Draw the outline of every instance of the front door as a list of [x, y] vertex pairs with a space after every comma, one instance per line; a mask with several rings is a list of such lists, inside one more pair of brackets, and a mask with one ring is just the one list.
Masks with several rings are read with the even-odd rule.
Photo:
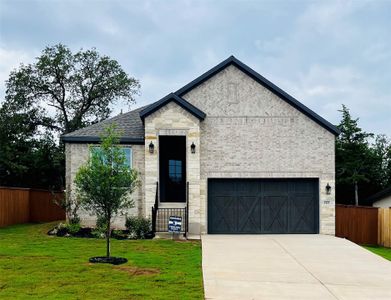
[[159, 136], [159, 172], [160, 194], [160, 202], [186, 202], [186, 136]]

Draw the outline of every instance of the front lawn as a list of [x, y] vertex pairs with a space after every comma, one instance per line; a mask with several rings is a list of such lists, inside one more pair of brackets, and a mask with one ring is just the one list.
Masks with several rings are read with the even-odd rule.
[[365, 248], [378, 255], [381, 256], [386, 259], [391, 261], [391, 248], [387, 248], [376, 246], [365, 246]]
[[201, 263], [201, 247], [199, 242], [177, 242], [169, 240], [112, 240], [112, 255], [128, 258], [128, 263], [117, 266], [102, 264], [89, 264], [88, 257], [105, 255], [105, 241], [97, 239], [69, 238], [54, 237], [46, 235], [47, 231], [56, 224], [33, 224], [12, 226], [0, 229], [0, 298], [5, 299], [45, 298], [56, 299], [203, 299], [203, 293]]

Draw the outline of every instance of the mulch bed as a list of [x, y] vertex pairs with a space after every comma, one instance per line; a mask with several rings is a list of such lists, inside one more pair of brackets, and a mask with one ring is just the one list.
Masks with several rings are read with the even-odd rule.
[[106, 263], [116, 265], [124, 264], [125, 263], [129, 261], [125, 258], [119, 257], [112, 257], [100, 256], [98, 257], [93, 257], [89, 259], [89, 262], [92, 263]]
[[[79, 232], [73, 233], [69, 232], [68, 228], [64, 227], [55, 227], [47, 232], [48, 235], [62, 237], [67, 237], [90, 238], [99, 238], [99, 236], [95, 233], [94, 232], [95, 228], [85, 227], [80, 228]], [[130, 239], [129, 236], [130, 233], [129, 230], [112, 230], [111, 237], [115, 239], [120, 240]], [[148, 232], [150, 233], [145, 234], [144, 239], [153, 239], [156, 235], [152, 232]], [[103, 235], [102, 238], [104, 237]]]

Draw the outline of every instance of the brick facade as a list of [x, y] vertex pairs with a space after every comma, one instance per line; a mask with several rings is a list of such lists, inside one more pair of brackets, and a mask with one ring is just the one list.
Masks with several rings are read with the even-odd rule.
[[[123, 212], [113, 220], [113, 227], [122, 228], [124, 227], [125, 219], [125, 214], [132, 215], [142, 215], [144, 207], [144, 175], [144, 145], [121, 145], [124, 147], [132, 148], [132, 158], [133, 166], [139, 173], [140, 181], [141, 179], [140, 185], [131, 196], [133, 199], [135, 207]], [[66, 191], [70, 193], [70, 197], [73, 199], [76, 197], [74, 181], [78, 169], [88, 160], [89, 154], [89, 145], [80, 143], [75, 144], [69, 143], [65, 143], [66, 163]], [[96, 222], [96, 217], [85, 211], [81, 210], [79, 212], [83, 225], [90, 226], [94, 226]]]
[[[186, 100], [206, 113], [206, 119], [200, 123], [201, 129], [200, 149], [201, 153], [200, 225], [202, 234], [207, 231], [207, 178], [301, 178], [306, 177], [319, 178], [320, 194], [320, 233], [334, 234], [335, 194], [334, 175], [335, 171], [334, 154], [334, 135], [316, 123], [255, 81], [234, 66], [230, 66], [225, 69], [188, 93], [182, 96]], [[324, 189], [328, 182], [332, 187], [331, 194], [327, 195]]]
[[[159, 135], [186, 135], [187, 171], [187, 180], [190, 186], [189, 197], [189, 225], [190, 233], [207, 233], [207, 178], [319, 178], [320, 234], [335, 234], [335, 155], [334, 150], [335, 136], [257, 82], [235, 67], [231, 65], [181, 97], [207, 114], [205, 120], [201, 121], [172, 101], [145, 118], [145, 145], [132, 145], [133, 153], [133, 165], [141, 173], [142, 185], [133, 196], [138, 206], [129, 213], [150, 216], [156, 193], [156, 183], [159, 179], [159, 164], [158, 160], [159, 142]], [[71, 183], [78, 168], [88, 158], [88, 146], [84, 144], [66, 144], [66, 169], [67, 189], [71, 188]], [[155, 144], [155, 152], [151, 155], [148, 148], [151, 141]], [[95, 221], [87, 214], [83, 214], [83, 219], [86, 223]], [[197, 148], [195, 155], [190, 152], [190, 146], [193, 141]], [[330, 196], [326, 194], [325, 187], [328, 183], [332, 187]], [[123, 225], [123, 219], [118, 218], [116, 225]]]

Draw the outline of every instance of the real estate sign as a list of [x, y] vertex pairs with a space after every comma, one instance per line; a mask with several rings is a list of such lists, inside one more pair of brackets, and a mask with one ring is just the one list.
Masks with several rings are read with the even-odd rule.
[[171, 216], [169, 217], [168, 228], [168, 232], [179, 233], [181, 232], [182, 218], [183, 217], [175, 216]]

